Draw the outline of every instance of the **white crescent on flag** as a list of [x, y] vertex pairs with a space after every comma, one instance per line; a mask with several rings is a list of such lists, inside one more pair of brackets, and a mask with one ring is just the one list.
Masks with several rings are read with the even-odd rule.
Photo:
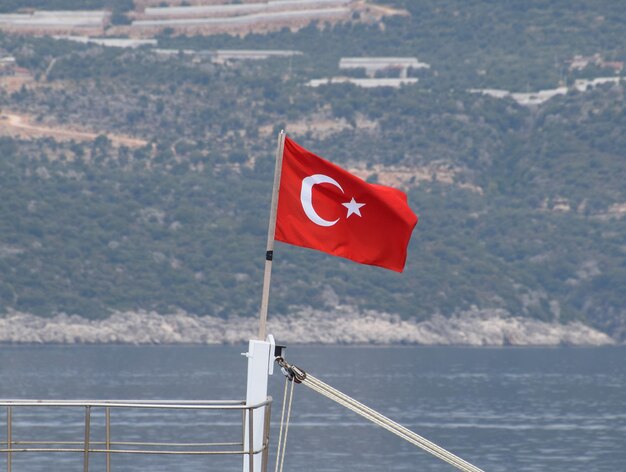
[[[333, 185], [340, 189], [343, 194], [344, 190], [338, 182], [329, 176], [321, 174], [315, 174], [303, 179], [302, 182], [300, 197], [302, 207], [307, 217], [314, 223], [320, 226], [327, 227], [335, 225], [339, 220], [330, 221], [323, 218], [318, 214], [313, 206], [312, 199], [312, 193], [313, 187], [317, 184], [328, 183]], [[366, 205], [363, 203], [357, 203], [353, 196], [350, 202], [341, 203], [347, 210], [347, 218], [354, 214], [361, 217], [360, 208]]]
[[340, 184], [335, 180], [328, 176], [321, 174], [316, 174], [305, 178], [302, 180], [302, 184], [300, 198], [303, 209], [307, 217], [314, 223], [320, 226], [329, 227], [334, 225], [340, 220], [337, 219], [333, 221], [326, 220], [319, 216], [319, 215], [314, 208], [312, 202], [312, 190], [314, 185], [324, 183], [332, 184], [344, 192]]

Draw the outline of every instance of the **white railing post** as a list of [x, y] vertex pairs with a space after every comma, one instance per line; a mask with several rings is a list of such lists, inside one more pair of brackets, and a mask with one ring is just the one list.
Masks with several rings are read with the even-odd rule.
[[12, 407], [8, 405], [7, 410], [7, 472], [11, 472], [12, 468], [12, 451], [11, 453], [12, 445]]
[[106, 472], [110, 472], [111, 468], [111, 455], [110, 426], [110, 408], [106, 406], [105, 411], [105, 438], [106, 460]]
[[85, 410], [85, 421], [84, 444], [84, 472], [88, 472], [89, 468], [89, 459], [90, 437], [90, 423], [91, 407], [86, 405]]

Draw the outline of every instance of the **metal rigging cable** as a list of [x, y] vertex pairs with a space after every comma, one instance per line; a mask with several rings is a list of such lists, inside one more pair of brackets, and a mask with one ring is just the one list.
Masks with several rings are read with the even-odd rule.
[[[277, 447], [276, 465], [275, 472], [282, 472], [283, 470], [284, 460], [286, 452], [286, 443], [292, 405], [294, 386], [294, 382], [291, 382], [290, 388], [288, 388], [289, 384], [289, 379], [288, 375], [285, 381], [285, 385], [281, 417], [280, 426], [280, 432]], [[289, 392], [289, 399], [287, 402], [288, 390]], [[286, 420], [285, 417], [285, 411], [286, 413]]]
[[400, 437], [440, 459], [465, 472], [484, 472], [483, 470], [464, 460], [452, 453], [372, 409], [305, 372], [301, 369], [286, 362], [281, 356], [276, 359], [286, 377], [294, 383], [300, 383], [336, 402]]

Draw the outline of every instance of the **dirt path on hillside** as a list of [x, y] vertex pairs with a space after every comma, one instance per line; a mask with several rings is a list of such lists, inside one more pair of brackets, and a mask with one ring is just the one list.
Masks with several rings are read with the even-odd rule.
[[140, 147], [147, 145], [147, 141], [116, 134], [102, 133], [96, 133], [74, 130], [62, 127], [50, 127], [31, 124], [30, 116], [22, 114], [8, 113], [4, 112], [0, 117], [0, 134], [18, 135], [25, 138], [50, 137], [59, 140], [91, 141], [104, 134], [115, 146]]

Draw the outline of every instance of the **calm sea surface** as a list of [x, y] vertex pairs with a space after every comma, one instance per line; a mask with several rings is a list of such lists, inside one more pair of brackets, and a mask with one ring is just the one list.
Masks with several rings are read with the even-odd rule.
[[[287, 348], [287, 360], [487, 471], [626, 471], [626, 348], [484, 349], [393, 347], [291, 347]], [[149, 346], [0, 346], [0, 397], [50, 399], [243, 399], [245, 395], [245, 346], [225, 347]], [[446, 471], [454, 469], [300, 385], [296, 389], [284, 471]], [[179, 427], [169, 419], [143, 412], [114, 413], [112, 419], [114, 438], [128, 441], [207, 440], [239, 433], [234, 418], [206, 417], [198, 413], [178, 413]], [[13, 440], [37, 440], [54, 432], [60, 440], [83, 440], [83, 411], [32, 409], [14, 411]], [[112, 471], [176, 471], [241, 470], [240, 460], [190, 457], [133, 457], [116, 455], [112, 460]], [[13, 455], [13, 471], [83, 471], [82, 456], [63, 453], [51, 455]], [[276, 373], [270, 382], [274, 404], [272, 430], [272, 472], [284, 377]], [[102, 415], [94, 411], [92, 437], [102, 437]], [[105, 470], [102, 456], [91, 455], [90, 471]], [[6, 411], [0, 411], [0, 441], [6, 441]], [[0, 468], [6, 470], [6, 454], [0, 454]]]

